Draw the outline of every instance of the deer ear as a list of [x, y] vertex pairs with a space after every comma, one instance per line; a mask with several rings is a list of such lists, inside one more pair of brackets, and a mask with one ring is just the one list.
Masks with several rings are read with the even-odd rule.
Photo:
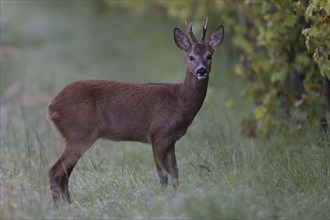
[[191, 43], [190, 43], [188, 38], [186, 36], [179, 28], [175, 28], [174, 31], [174, 39], [177, 46], [177, 47], [186, 52], [188, 51], [191, 45]]
[[221, 24], [213, 33], [210, 37], [209, 40], [208, 44], [214, 49], [220, 46], [224, 38], [224, 28]]

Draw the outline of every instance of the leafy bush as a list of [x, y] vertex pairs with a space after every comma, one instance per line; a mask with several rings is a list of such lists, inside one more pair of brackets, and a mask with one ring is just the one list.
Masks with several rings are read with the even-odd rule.
[[302, 32], [306, 37], [306, 46], [309, 52], [314, 52], [313, 57], [319, 68], [322, 75], [330, 79], [330, 46], [329, 48], [330, 42], [330, 30], [329, 26], [330, 20], [330, 5], [329, 1], [321, 0], [313, 0], [310, 4], [306, 10], [305, 14], [306, 20], [312, 23], [311, 27], [307, 28]]
[[[319, 72], [319, 69], [306, 49], [305, 44], [305, 36], [301, 33], [305, 28], [309, 28], [310, 24], [306, 21], [304, 15], [308, 5], [303, 2], [279, 1], [275, 1], [272, 3], [266, 2], [241, 5], [244, 18], [240, 24], [249, 28], [242, 28], [241, 32], [237, 32], [238, 38], [234, 39], [233, 44], [242, 51], [235, 69], [235, 73], [248, 79], [250, 83], [246, 86], [245, 98], [251, 99], [257, 104], [254, 113], [254, 120], [262, 134], [266, 136], [270, 135], [274, 129], [278, 129], [299, 135], [304, 128], [309, 128], [318, 124], [320, 117], [326, 113], [326, 103], [322, 91], [322, 78]], [[241, 36], [245, 39], [242, 45]]]

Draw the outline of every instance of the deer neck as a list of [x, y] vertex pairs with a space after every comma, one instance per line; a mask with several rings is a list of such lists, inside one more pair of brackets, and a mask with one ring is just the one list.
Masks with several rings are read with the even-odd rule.
[[191, 117], [193, 119], [200, 109], [203, 103], [206, 96], [207, 89], [208, 83], [208, 78], [202, 80], [198, 80], [193, 74], [187, 70], [184, 82], [180, 85], [180, 93], [181, 99], [185, 106], [186, 106], [185, 110], [186, 116]]

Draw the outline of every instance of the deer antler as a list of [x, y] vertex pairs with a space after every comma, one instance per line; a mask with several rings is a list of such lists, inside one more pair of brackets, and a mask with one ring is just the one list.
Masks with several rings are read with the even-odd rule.
[[194, 43], [198, 43], [198, 42], [194, 35], [192, 31], [192, 23], [191, 21], [188, 25], [187, 21], [185, 21], [185, 24], [188, 32], [192, 39]]
[[203, 23], [203, 32], [201, 38], [202, 42], [204, 42], [205, 36], [206, 30], [207, 32], [208, 21], [208, 17], [206, 17], [206, 19]]

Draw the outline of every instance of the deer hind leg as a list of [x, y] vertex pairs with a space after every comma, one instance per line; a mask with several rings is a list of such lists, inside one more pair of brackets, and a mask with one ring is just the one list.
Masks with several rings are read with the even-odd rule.
[[52, 196], [56, 207], [58, 207], [60, 200], [61, 195], [64, 201], [72, 202], [69, 193], [68, 184], [69, 178], [74, 167], [82, 155], [94, 142], [94, 141], [76, 142], [67, 142], [65, 150], [61, 156], [52, 167], [49, 172], [50, 183], [50, 187], [52, 192]]

